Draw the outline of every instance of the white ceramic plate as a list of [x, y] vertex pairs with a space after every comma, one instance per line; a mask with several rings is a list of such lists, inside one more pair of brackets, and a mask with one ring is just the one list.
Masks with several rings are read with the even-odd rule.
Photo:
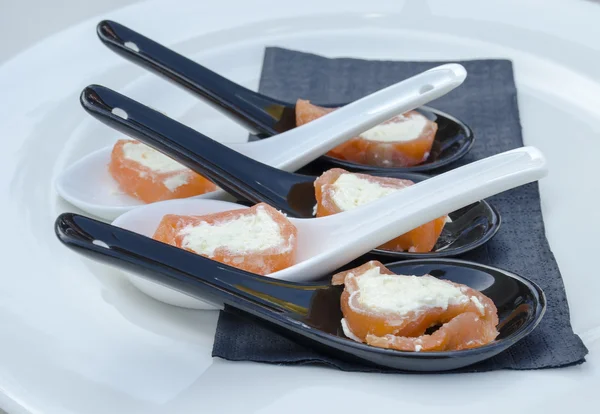
[[[600, 373], [600, 309], [597, 305], [600, 284], [596, 264], [600, 184], [595, 166], [600, 149], [600, 25], [600, 4], [584, 1], [496, 1], [306, 0], [296, 3], [261, 0], [205, 2], [165, 0], [139, 4], [91, 20], [53, 36], [0, 67], [0, 134], [3, 144], [0, 153], [3, 269], [0, 299], [0, 406], [11, 413], [183, 413], [218, 412], [303, 413], [318, 407], [318, 412], [400, 412], [433, 413], [577, 412], [597, 397]], [[347, 373], [316, 367], [284, 367], [213, 360], [210, 355], [217, 313], [173, 308], [146, 297], [117, 274], [67, 251], [55, 239], [51, 226], [57, 214], [73, 208], [57, 198], [52, 182], [58, 172], [82, 156], [116, 140], [114, 132], [83, 114], [77, 96], [88, 83], [102, 83], [166, 112], [205, 133], [229, 141], [243, 141], [246, 132], [193, 97], [115, 56], [96, 40], [95, 25], [102, 18], [114, 19], [154, 38], [246, 86], [256, 88], [264, 45], [277, 45], [333, 56], [396, 59], [449, 59], [497, 57], [514, 59], [525, 142], [540, 148], [548, 158], [551, 175], [541, 183], [543, 209], [548, 237], [564, 276], [575, 331], [580, 334], [591, 351], [586, 364], [568, 369], [459, 375], [382, 375]]]

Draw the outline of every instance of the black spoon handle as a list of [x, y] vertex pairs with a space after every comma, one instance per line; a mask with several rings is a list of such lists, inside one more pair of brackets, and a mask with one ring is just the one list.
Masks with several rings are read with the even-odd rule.
[[124, 58], [168, 79], [201, 97], [217, 108], [233, 118], [253, 133], [272, 135], [278, 133], [276, 127], [277, 119], [267, 111], [273, 112], [273, 106], [285, 106], [285, 104], [256, 93], [233, 82], [189, 59], [130, 29], [118, 23], [107, 20], [99, 23], [97, 27], [97, 32], [100, 39], [106, 46]]
[[58, 217], [55, 223], [55, 232], [60, 241], [66, 246], [91, 259], [122, 269], [181, 292], [217, 305], [226, 304], [245, 310], [252, 305], [262, 306], [278, 312], [291, 311], [302, 314], [311, 297], [317, 291], [331, 286], [320, 284], [300, 284], [273, 279], [244, 271], [130, 231], [83, 216], [71, 213], [64, 213]]
[[81, 97], [81, 103], [85, 110], [100, 121], [121, 132], [145, 143], [211, 180], [228, 192], [242, 200], [247, 200], [254, 203], [265, 202], [274, 207], [285, 211], [289, 210], [286, 198], [290, 188], [294, 183], [306, 181], [305, 177], [282, 171], [266, 165], [245, 156], [156, 111], [105, 87], [94, 85], [83, 90]]

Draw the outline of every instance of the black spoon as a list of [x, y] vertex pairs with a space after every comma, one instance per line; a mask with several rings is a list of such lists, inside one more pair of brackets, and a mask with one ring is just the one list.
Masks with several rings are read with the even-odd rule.
[[[294, 218], [313, 218], [313, 209], [316, 203], [314, 182], [317, 177], [286, 172], [251, 159], [146, 106], [107, 88], [99, 86], [90, 86], [84, 90], [81, 96], [81, 102], [86, 111], [104, 123], [119, 131], [151, 146], [208, 178], [239, 199], [253, 204], [265, 202]], [[449, 214], [452, 221], [446, 225], [432, 252], [426, 253], [401, 252], [377, 249], [373, 253], [399, 258], [447, 257], [463, 254], [484, 244], [497, 233], [501, 222], [499, 212], [486, 201], [480, 201]], [[429, 178], [419, 174], [397, 173], [372, 173], [376, 175], [407, 179], [418, 182]], [[127, 113], [126, 118], [115, 114], [115, 107]]]
[[447, 371], [467, 366], [491, 357], [505, 350], [530, 333], [540, 321], [545, 311], [545, 298], [541, 289], [531, 281], [506, 271], [464, 261], [444, 259], [417, 260], [388, 265], [391, 270], [400, 274], [422, 275], [427, 274], [467, 285], [482, 292], [493, 300], [497, 307], [500, 320], [499, 328], [500, 336], [493, 343], [470, 350], [440, 352], [403, 352], [372, 347], [346, 338], [341, 329], [340, 295], [343, 288], [325, 283], [297, 283], [282, 281], [245, 272], [135, 233], [76, 214], [66, 213], [57, 218], [55, 226], [57, 237], [68, 247], [90, 258], [134, 273], [144, 278], [216, 305], [225, 305], [225, 311], [233, 312], [260, 323], [303, 344], [352, 362], [409, 371]]
[[[107, 47], [126, 59], [164, 77], [195, 94], [245, 127], [258, 138], [266, 138], [289, 130], [296, 127], [295, 112], [295, 104], [288, 103], [254, 92], [235, 83], [191, 60], [130, 29], [116, 22], [106, 20], [98, 23], [97, 30], [99, 38]], [[341, 160], [328, 156], [322, 156], [321, 160], [330, 165], [336, 165], [352, 171], [370, 171], [423, 172], [441, 168], [459, 159], [469, 152], [474, 142], [474, 137], [470, 128], [459, 120], [440, 111], [427, 107], [422, 107], [417, 110], [437, 123], [438, 129], [435, 140], [428, 159], [420, 165], [402, 168], [387, 168], [365, 165]], [[340, 107], [346, 103], [319, 106]]]

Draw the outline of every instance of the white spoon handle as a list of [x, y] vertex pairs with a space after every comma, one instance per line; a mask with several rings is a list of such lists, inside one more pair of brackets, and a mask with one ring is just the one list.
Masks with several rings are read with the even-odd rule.
[[[323, 218], [302, 221], [302, 233], [299, 232], [299, 267], [308, 266], [323, 274], [332, 271], [359, 256], [402, 234], [434, 219], [488, 197], [542, 178], [547, 172], [545, 159], [540, 151], [532, 147], [524, 147], [493, 156], [455, 169], [424, 181], [363, 206], [343, 213]], [[284, 276], [284, 270], [273, 275], [275, 277]], [[303, 271], [297, 267], [294, 272]]]
[[463, 83], [467, 74], [463, 66], [456, 64], [446, 64], [426, 71], [346, 105], [327, 115], [309, 123], [265, 140], [241, 145], [232, 145], [231, 147], [248, 156], [269, 165], [288, 171], [295, 171], [345, 141], [398, 115], [419, 107], [446, 94]]

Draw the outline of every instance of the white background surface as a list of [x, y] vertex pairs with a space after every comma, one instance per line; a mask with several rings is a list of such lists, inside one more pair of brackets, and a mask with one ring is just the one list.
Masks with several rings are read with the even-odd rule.
[[138, 2], [140, 0], [104, 0], [100, 1], [92, 0], [0, 0], [0, 64], [47, 36], [60, 31], [90, 17]]
[[[0, 65], [22, 51], [48, 36], [94, 15], [110, 11], [140, 1], [138, 0], [104, 0], [100, 1], [88, 0], [0, 0]], [[0, 413], [6, 412], [0, 408]]]

